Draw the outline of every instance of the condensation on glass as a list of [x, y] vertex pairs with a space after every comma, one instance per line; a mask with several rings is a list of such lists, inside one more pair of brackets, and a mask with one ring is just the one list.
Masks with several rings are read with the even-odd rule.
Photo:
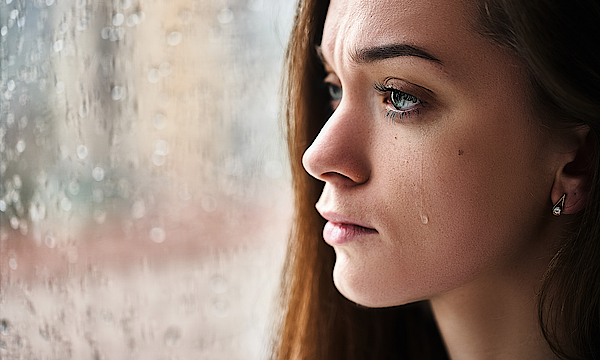
[[0, 359], [262, 359], [265, 355], [291, 213], [289, 178], [277, 116], [279, 80], [283, 50], [292, 15], [292, 1], [268, 0], [0, 0]]

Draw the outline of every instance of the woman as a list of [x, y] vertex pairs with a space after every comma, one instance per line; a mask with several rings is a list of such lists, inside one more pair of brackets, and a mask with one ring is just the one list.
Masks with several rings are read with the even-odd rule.
[[284, 284], [284, 315], [274, 359], [328, 359], [449, 358], [456, 359], [600, 359], [600, 264], [599, 203], [600, 59], [598, 54], [600, 7], [591, 1], [571, 3], [555, 1], [363, 0], [301, 1], [288, 51], [286, 115], [289, 121], [289, 144], [296, 198], [296, 217]]

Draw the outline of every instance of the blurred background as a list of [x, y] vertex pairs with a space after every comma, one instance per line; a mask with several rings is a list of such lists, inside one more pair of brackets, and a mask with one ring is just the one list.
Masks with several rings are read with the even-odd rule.
[[278, 116], [280, 75], [284, 49], [292, 21], [294, 0], [0, 0], [0, 359], [265, 359], [272, 323], [276, 318], [277, 292], [291, 214], [290, 178]]

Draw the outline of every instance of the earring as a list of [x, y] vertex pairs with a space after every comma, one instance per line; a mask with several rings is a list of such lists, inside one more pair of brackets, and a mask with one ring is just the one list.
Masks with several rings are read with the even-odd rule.
[[562, 195], [562, 196], [554, 205], [552, 209], [552, 211], [553, 215], [558, 216], [560, 216], [564, 207], [566, 195], [566, 193]]

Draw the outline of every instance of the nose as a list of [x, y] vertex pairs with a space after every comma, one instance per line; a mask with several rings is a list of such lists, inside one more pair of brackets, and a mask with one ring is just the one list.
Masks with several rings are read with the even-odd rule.
[[353, 186], [363, 184], [369, 180], [371, 173], [371, 169], [369, 161], [370, 133], [368, 122], [360, 113], [351, 107], [343, 107], [343, 101], [326, 123], [314, 141], [304, 154], [302, 161], [304, 167], [309, 174], [317, 179], [341, 186]]

